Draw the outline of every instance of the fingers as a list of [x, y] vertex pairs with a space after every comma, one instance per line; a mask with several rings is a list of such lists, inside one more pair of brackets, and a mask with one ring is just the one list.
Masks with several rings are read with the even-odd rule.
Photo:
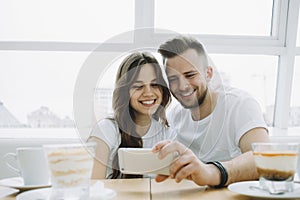
[[160, 142], [159, 142], [152, 148], [152, 152], [154, 153], [158, 152], [166, 145], [172, 142], [169, 140], [164, 140]]
[[161, 148], [158, 155], [158, 158], [162, 159], [166, 156], [171, 153], [177, 152], [180, 155], [184, 154], [187, 150], [187, 148], [182, 144], [176, 141], [171, 142], [170, 140], [169, 143], [166, 144], [162, 147]]
[[198, 159], [191, 150], [186, 147], [182, 144], [176, 141], [163, 141], [158, 143], [153, 147], [152, 151], [155, 152], [159, 152], [158, 154], [158, 158], [162, 159], [166, 157], [168, 154], [176, 152], [179, 154], [178, 156], [173, 162], [170, 167], [170, 176], [161, 175], [157, 175], [155, 179], [157, 182], [161, 182], [168, 178], [168, 177], [173, 178], [174, 178], [176, 182], [180, 182], [183, 179], [192, 179], [194, 173], [200, 169], [199, 166], [199, 161]]
[[171, 178], [175, 178], [178, 182], [185, 178], [186, 178], [191, 174], [193, 170], [192, 166], [194, 166], [197, 161], [197, 159], [191, 151], [186, 151], [185, 153], [181, 155], [176, 159], [175, 159], [170, 168], [170, 176]]
[[176, 172], [176, 173], [174, 177], [175, 181], [178, 182], [182, 181], [184, 179], [188, 179], [190, 180], [193, 173], [195, 169], [194, 169], [192, 164], [187, 164], [189, 165], [185, 165], [182, 167], [177, 171]]
[[161, 175], [157, 175], [155, 178], [156, 183], [157, 182], [161, 182], [169, 178], [167, 177], [169, 176]]

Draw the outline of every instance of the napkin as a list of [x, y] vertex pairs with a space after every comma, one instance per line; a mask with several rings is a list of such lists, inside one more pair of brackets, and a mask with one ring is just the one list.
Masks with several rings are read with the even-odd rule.
[[93, 184], [90, 188], [90, 193], [89, 200], [100, 199], [104, 199], [105, 197], [105, 191], [104, 184], [103, 182], [99, 180], [100, 181], [95, 181], [97, 182]]

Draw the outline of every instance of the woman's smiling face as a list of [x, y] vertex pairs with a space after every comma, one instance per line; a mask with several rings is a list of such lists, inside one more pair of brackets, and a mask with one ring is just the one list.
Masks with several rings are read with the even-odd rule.
[[141, 66], [141, 68], [140, 72], [136, 79], [131, 86], [129, 91], [130, 97], [130, 104], [133, 109], [136, 116], [139, 115], [145, 115], [149, 116], [155, 113], [162, 101], [162, 92], [160, 88], [154, 68], [154, 66], [150, 64], [145, 64]]

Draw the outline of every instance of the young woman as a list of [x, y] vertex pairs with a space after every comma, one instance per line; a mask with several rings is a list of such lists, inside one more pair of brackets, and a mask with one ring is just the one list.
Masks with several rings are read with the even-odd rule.
[[129, 178], [138, 176], [121, 174], [119, 170], [117, 150], [121, 147], [133, 147], [138, 148], [147, 147], [151, 148], [159, 141], [166, 139], [175, 139], [175, 133], [168, 127], [168, 123], [165, 116], [165, 109], [169, 104], [171, 100], [171, 96], [164, 79], [158, 62], [152, 54], [145, 52], [135, 52], [126, 57], [121, 64], [118, 70], [116, 78], [115, 87], [113, 94], [113, 103], [114, 117], [108, 118], [99, 121], [90, 136], [88, 141], [93, 141], [97, 143], [96, 155], [92, 177], [93, 179], [106, 178]]

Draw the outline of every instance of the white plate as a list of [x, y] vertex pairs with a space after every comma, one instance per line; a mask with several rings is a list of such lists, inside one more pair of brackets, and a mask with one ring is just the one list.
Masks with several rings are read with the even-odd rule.
[[[44, 188], [40, 189], [37, 189], [24, 192], [18, 195], [17, 194], [16, 200], [48, 200], [50, 196], [51, 190], [53, 188]], [[96, 200], [107, 199], [105, 200], [110, 199], [116, 196], [116, 192], [114, 190], [106, 188], [103, 188], [103, 193], [100, 195], [95, 196], [93, 195], [90, 196], [89, 200], [98, 199]]]
[[4, 198], [5, 197], [19, 192], [19, 190], [17, 189], [9, 188], [0, 186], [0, 198]]
[[263, 198], [276, 199], [283, 199], [300, 198], [300, 186], [299, 184], [295, 184], [295, 190], [292, 192], [287, 193], [279, 195], [272, 195], [267, 192], [258, 190], [256, 189], [250, 189], [250, 186], [255, 186], [259, 187], [259, 182], [257, 181], [247, 181], [243, 182], [239, 182], [231, 184], [228, 187], [229, 190], [236, 193], [248, 196]]
[[48, 187], [52, 186], [50, 184], [40, 185], [24, 185], [24, 182], [22, 177], [12, 177], [14, 178], [9, 178], [0, 180], [0, 185], [3, 186], [15, 188], [20, 190], [21, 191], [33, 189], [35, 189]]

